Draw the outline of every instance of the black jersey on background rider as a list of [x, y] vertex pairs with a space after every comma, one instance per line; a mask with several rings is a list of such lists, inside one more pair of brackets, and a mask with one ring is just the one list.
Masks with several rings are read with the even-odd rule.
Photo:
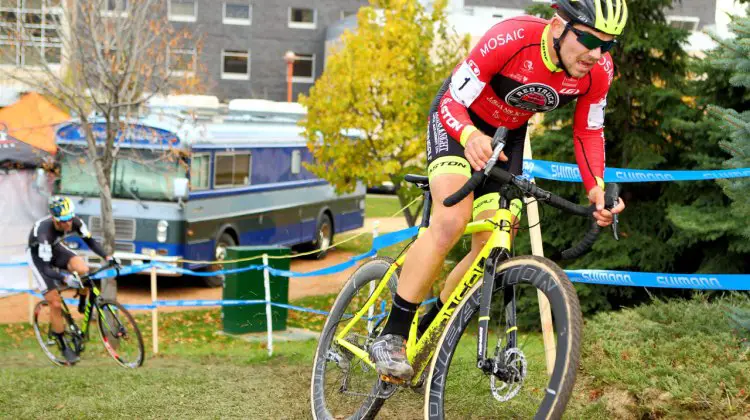
[[80, 217], [73, 217], [71, 231], [63, 232], [56, 229], [52, 217], [48, 216], [37, 221], [31, 231], [28, 240], [30, 254], [35, 266], [45, 278], [61, 281], [66, 277], [56, 269], [67, 269], [67, 265], [70, 259], [77, 254], [62, 243], [65, 237], [75, 234], [81, 237], [91, 250], [102, 258], [106, 258], [107, 254], [101, 246], [92, 236], [86, 225]]

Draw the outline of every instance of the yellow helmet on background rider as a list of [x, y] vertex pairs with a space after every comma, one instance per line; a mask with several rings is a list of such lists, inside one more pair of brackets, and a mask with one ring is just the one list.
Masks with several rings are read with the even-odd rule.
[[59, 221], [63, 222], [71, 220], [75, 216], [75, 212], [74, 203], [69, 198], [61, 196], [52, 196], [49, 200], [49, 210], [52, 217], [55, 221]]

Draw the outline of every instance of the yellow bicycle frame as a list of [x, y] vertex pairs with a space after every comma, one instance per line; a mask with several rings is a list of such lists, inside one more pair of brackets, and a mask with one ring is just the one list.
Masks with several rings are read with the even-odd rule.
[[[494, 248], [500, 248], [511, 251], [512, 214], [510, 210], [501, 208], [491, 218], [469, 223], [464, 231], [463, 235], [467, 235], [481, 232], [492, 232], [490, 237], [464, 276], [440, 311], [419, 340], [416, 339], [417, 334], [418, 318], [416, 314], [411, 326], [407, 344], [407, 357], [415, 373], [414, 377], [419, 378], [429, 362], [445, 326], [458, 305], [470, 290], [484, 274], [484, 262]], [[371, 366], [375, 368], [366, 351], [345, 339], [346, 335], [367, 313], [369, 308], [374, 305], [377, 299], [386, 288], [390, 278], [398, 267], [402, 265], [405, 259], [405, 255], [401, 255], [396, 262], [392, 264], [366, 303], [346, 325], [334, 340], [338, 345], [345, 348]], [[424, 233], [421, 228], [419, 234]]]
[[[92, 313], [91, 295], [86, 297], [86, 304], [85, 308], [83, 321], [81, 327], [81, 333], [86, 336], [89, 326], [89, 319]], [[110, 327], [108, 324], [108, 320], [100, 306], [96, 306], [100, 317], [105, 322], [105, 326]], [[100, 295], [100, 291], [93, 283], [91, 288], [90, 293], [93, 293], [94, 298], [98, 298]], [[66, 304], [65, 305], [63, 299], [63, 312], [70, 316], [70, 312]]]

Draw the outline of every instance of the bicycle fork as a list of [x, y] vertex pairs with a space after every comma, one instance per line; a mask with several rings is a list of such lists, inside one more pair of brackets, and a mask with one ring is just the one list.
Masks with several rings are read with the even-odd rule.
[[[478, 325], [477, 358], [477, 367], [486, 373], [491, 374], [505, 382], [513, 380], [514, 376], [506, 367], [504, 357], [487, 357], [487, 344], [492, 297], [496, 282], [496, 269], [499, 264], [508, 257], [507, 252], [500, 248], [494, 248], [485, 262], [485, 267], [480, 302]], [[515, 346], [516, 326], [515, 286], [504, 287], [504, 306], [506, 321], [506, 329], [505, 334], [509, 337], [505, 348], [511, 348]]]

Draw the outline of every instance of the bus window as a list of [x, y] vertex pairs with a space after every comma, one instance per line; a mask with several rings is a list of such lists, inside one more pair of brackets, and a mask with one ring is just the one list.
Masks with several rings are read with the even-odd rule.
[[191, 178], [191, 190], [201, 190], [209, 188], [209, 171], [210, 155], [206, 154], [193, 154], [191, 160], [190, 174]]
[[216, 188], [225, 187], [235, 187], [249, 185], [250, 181], [251, 155], [249, 152], [237, 153], [233, 152], [216, 154], [215, 165], [214, 185]]

